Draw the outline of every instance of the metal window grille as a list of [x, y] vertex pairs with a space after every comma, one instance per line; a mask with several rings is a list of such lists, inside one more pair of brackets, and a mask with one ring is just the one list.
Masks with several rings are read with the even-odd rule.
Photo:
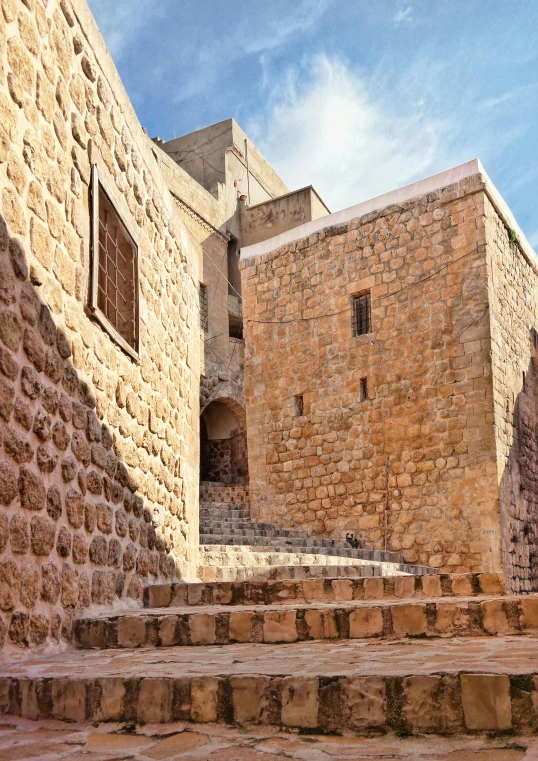
[[371, 298], [370, 291], [365, 291], [352, 296], [352, 326], [353, 336], [363, 335], [371, 332]]
[[128, 230], [105, 188], [98, 177], [97, 166], [92, 167], [92, 196], [93, 262], [91, 303], [95, 316], [116, 342], [133, 357], [137, 358], [139, 337], [138, 320], [138, 256], [137, 245], [132, 234]]
[[200, 283], [199, 290], [200, 323], [201, 330], [208, 331], [208, 310], [207, 287], [205, 284]]

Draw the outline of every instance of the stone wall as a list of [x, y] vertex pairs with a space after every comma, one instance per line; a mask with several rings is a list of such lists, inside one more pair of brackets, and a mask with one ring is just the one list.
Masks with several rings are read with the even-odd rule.
[[[198, 437], [200, 349], [198, 302], [198, 253], [178, 217], [147, 138], [139, 124], [84, 1], [2, 0], [0, 21], [0, 644], [33, 646], [69, 638], [75, 612], [92, 604], [115, 605], [121, 597], [140, 599], [143, 585], [159, 579], [193, 576], [197, 560]], [[140, 279], [140, 348], [138, 362], [127, 355], [89, 315], [90, 235], [89, 186], [91, 164], [97, 164], [124, 219], [138, 235]]]
[[[437, 190], [329, 228], [265, 254], [242, 261], [242, 285], [246, 343], [245, 382], [252, 518], [306, 528], [315, 533], [340, 537], [352, 530], [367, 547], [402, 551], [406, 561], [424, 563], [446, 571], [497, 570], [501, 566], [489, 333], [484, 184], [479, 173]], [[372, 333], [352, 337], [350, 295], [370, 288], [372, 303]], [[294, 396], [303, 395], [304, 415], [298, 415]], [[361, 381], [367, 378], [368, 398], [360, 401]]]
[[486, 203], [486, 225], [490, 274], [491, 347], [492, 353], [498, 474], [501, 507], [503, 563], [509, 589], [516, 592], [538, 591], [538, 343], [536, 339], [538, 326], [538, 263], [534, 254], [525, 249], [488, 199]]

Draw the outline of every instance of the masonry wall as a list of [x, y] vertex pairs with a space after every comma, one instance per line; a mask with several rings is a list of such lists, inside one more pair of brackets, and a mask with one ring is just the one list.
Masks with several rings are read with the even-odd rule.
[[490, 201], [486, 200], [486, 223], [490, 280], [490, 314], [499, 491], [501, 504], [503, 561], [508, 587], [516, 592], [534, 591], [538, 590], [538, 343], [536, 339], [538, 324], [538, 266], [536, 256], [524, 249], [513, 233], [510, 241], [510, 230]]
[[[449, 571], [499, 569], [501, 564], [489, 333], [484, 196], [480, 174], [460, 183], [315, 234], [272, 252], [242, 261], [242, 285], [246, 343], [245, 382], [252, 517], [288, 527], [298, 525], [314, 533], [339, 537], [352, 530], [365, 546], [402, 551], [406, 561], [423, 563]], [[350, 295], [370, 288], [372, 300], [372, 333], [352, 338]], [[304, 416], [297, 416], [294, 395], [304, 395]], [[360, 378], [368, 378], [368, 399], [360, 401]]]
[[[115, 606], [125, 597], [139, 599], [146, 583], [193, 575], [197, 562], [198, 436], [200, 347], [198, 303], [198, 254], [178, 217], [147, 138], [138, 122], [84, 1], [2, 0], [0, 26], [0, 644], [14, 648], [69, 640], [74, 614], [91, 605]], [[89, 181], [91, 164], [96, 162], [124, 218], [139, 236], [140, 294], [140, 361], [130, 358], [88, 314], [90, 259]]]

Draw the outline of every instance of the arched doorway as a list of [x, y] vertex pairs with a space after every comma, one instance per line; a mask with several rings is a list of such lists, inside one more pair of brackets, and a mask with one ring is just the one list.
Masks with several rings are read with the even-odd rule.
[[245, 417], [244, 411], [237, 402], [230, 399], [220, 399], [210, 402], [202, 412], [200, 423], [200, 480], [217, 482], [229, 484], [245, 484], [248, 480], [248, 468]]

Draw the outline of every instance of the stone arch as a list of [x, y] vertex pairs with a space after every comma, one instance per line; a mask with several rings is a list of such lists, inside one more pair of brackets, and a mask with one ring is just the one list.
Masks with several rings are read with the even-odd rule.
[[202, 408], [200, 422], [200, 480], [230, 484], [235, 483], [246, 483], [248, 479], [248, 466], [246, 436], [246, 416], [244, 408], [237, 399], [227, 396], [209, 400]]

